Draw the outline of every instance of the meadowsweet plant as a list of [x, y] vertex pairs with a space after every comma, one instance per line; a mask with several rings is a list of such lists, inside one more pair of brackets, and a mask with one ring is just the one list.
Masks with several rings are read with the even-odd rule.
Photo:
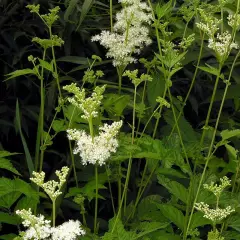
[[24, 210], [17, 210], [16, 213], [18, 215], [24, 220], [22, 223], [25, 228], [27, 228], [28, 229], [20, 233], [20, 237], [14, 238], [17, 240], [21, 240], [19, 239], [26, 240], [42, 240], [40, 239], [47, 240], [74, 240], [78, 239], [79, 236], [81, 236], [85, 235], [85, 229], [84, 231], [81, 227], [81, 223], [77, 220], [77, 221], [70, 220], [56, 227], [51, 227], [51, 222], [50, 220], [46, 220], [44, 216], [40, 214], [41, 215], [37, 216], [33, 215], [31, 209], [27, 210], [23, 209]]
[[204, 213], [204, 217], [212, 221], [213, 225], [213, 231], [208, 235], [208, 239], [214, 239], [213, 236], [217, 237], [215, 238], [217, 239], [221, 239], [221, 238], [217, 229], [216, 228], [216, 224], [220, 222], [227, 217], [233, 212], [236, 210], [230, 206], [228, 206], [225, 208], [219, 208], [219, 200], [222, 193], [226, 187], [231, 186], [231, 182], [225, 175], [224, 177], [220, 179], [221, 184], [217, 185], [212, 182], [209, 184], [203, 184], [204, 188], [212, 192], [216, 197], [216, 205], [215, 209], [210, 208], [209, 205], [202, 202], [198, 203], [195, 203], [195, 208], [200, 211]]

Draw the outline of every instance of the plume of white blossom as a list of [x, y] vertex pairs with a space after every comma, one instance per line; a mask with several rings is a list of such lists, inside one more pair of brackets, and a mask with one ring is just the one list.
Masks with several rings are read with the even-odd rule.
[[51, 227], [50, 223], [52, 222], [50, 221], [45, 219], [43, 215], [39, 215], [38, 217], [32, 214], [31, 209], [27, 210], [23, 209], [24, 210], [17, 210], [16, 213], [18, 215], [24, 220], [22, 223], [25, 228], [26, 226], [27, 230], [26, 231], [22, 233], [23, 237], [23, 240], [42, 240], [40, 239], [48, 240], [46, 239], [53, 240], [76, 240], [78, 236], [84, 235], [85, 231], [81, 228], [81, 223], [77, 220], [78, 221], [69, 220], [68, 222], [64, 222], [63, 224], [56, 227]]
[[202, 202], [198, 203], [196, 203], [195, 206], [196, 209], [204, 213], [204, 217], [212, 221], [212, 222], [216, 222], [220, 221], [225, 218], [233, 212], [236, 210], [231, 207], [232, 206], [228, 206], [224, 209], [219, 208], [213, 209], [209, 208], [209, 205]]
[[142, 48], [147, 45], [151, 44], [151, 40], [149, 37], [149, 31], [147, 25], [150, 25], [152, 21], [151, 8], [145, 3], [140, 0], [119, 0], [120, 3], [122, 3], [123, 7], [121, 11], [117, 13], [116, 18], [116, 22], [113, 27], [113, 32], [107, 31], [103, 31], [98, 35], [92, 37], [92, 41], [99, 41], [101, 45], [108, 49], [107, 56], [109, 58], [113, 58], [113, 66], [125, 66], [130, 63], [137, 61], [131, 54], [135, 53], [139, 54]]
[[52, 235], [52, 236], [51, 240], [73, 240], [77, 239], [77, 237], [85, 234], [85, 232], [81, 227], [81, 223], [78, 221], [69, 220], [68, 222], [65, 222], [61, 225], [57, 227], [51, 229]]
[[33, 240], [47, 239], [51, 234], [51, 228], [50, 223], [51, 221], [45, 219], [43, 215], [35, 216], [32, 214], [31, 209], [27, 210], [23, 209], [24, 210], [17, 210], [16, 213], [18, 215], [24, 220], [22, 223], [24, 227], [28, 228], [25, 232], [24, 231], [23, 240]]
[[227, 58], [233, 48], [237, 49], [239, 48], [238, 44], [237, 44], [233, 42], [231, 34], [226, 31], [222, 34], [220, 34], [218, 33], [216, 38], [215, 39], [211, 38], [210, 37], [208, 47], [214, 50], [216, 54], [219, 59], [226, 58]]
[[93, 137], [87, 134], [85, 131], [81, 130], [71, 129], [67, 130], [69, 140], [76, 140], [76, 146], [74, 150], [74, 154], [79, 154], [82, 160], [82, 163], [85, 165], [89, 163], [103, 165], [106, 161], [111, 155], [111, 153], [115, 153], [118, 146], [118, 141], [116, 137], [122, 125], [122, 121], [118, 121], [120, 122], [115, 122], [110, 125], [106, 124], [99, 128], [100, 131], [98, 136]]

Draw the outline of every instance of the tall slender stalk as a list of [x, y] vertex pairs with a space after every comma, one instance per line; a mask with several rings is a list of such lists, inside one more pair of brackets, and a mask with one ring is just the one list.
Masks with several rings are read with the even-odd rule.
[[[189, 218], [188, 223], [185, 234], [184, 235], [184, 240], [187, 239], [187, 235], [190, 227], [193, 214], [194, 210], [194, 205], [196, 204], [200, 191], [207, 168], [210, 160], [213, 155], [213, 152], [212, 152], [215, 140], [216, 132], [217, 134], [217, 129], [219, 124], [220, 118], [225, 100], [226, 98], [227, 92], [230, 85], [231, 76], [238, 57], [239, 57], [240, 53], [240, 51], [239, 51], [234, 60], [229, 74], [228, 80], [226, 81], [226, 85], [221, 103], [218, 114], [216, 122], [214, 128], [214, 130], [212, 138], [208, 152], [206, 159], [206, 161], [199, 183], [196, 195], [194, 200], [193, 203], [192, 209]], [[219, 75], [221, 74], [220, 70], [217, 77], [219, 80]]]

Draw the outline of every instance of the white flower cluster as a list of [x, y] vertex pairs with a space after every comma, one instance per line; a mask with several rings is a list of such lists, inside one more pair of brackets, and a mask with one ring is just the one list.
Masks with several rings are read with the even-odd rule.
[[61, 225], [57, 227], [53, 228], [52, 229], [52, 240], [73, 240], [77, 239], [77, 237], [85, 234], [85, 232], [81, 227], [81, 223], [78, 221], [69, 220], [68, 222], [65, 222]]
[[37, 217], [32, 214], [31, 209], [27, 210], [23, 209], [24, 210], [17, 210], [16, 213], [17, 214], [23, 219], [24, 219], [23, 223], [24, 227], [29, 228], [24, 232], [23, 239], [24, 240], [38, 240], [42, 239], [47, 240], [73, 240], [77, 239], [77, 237], [85, 234], [85, 231], [81, 228], [81, 224], [78, 220], [76, 221], [70, 220], [57, 227], [51, 227], [50, 223], [52, 222], [48, 220], [45, 220], [43, 215], [40, 215]]
[[218, 57], [220, 58], [225, 57], [225, 58], [228, 57], [229, 54], [233, 48], [237, 49], [239, 48], [238, 44], [234, 43], [232, 40], [232, 36], [227, 31], [222, 34], [220, 34], [218, 33], [216, 38], [210, 38], [209, 41], [208, 47], [214, 50]]
[[82, 163], [85, 165], [89, 163], [103, 165], [112, 153], [116, 152], [118, 146], [118, 142], [116, 138], [115, 138], [120, 129], [122, 125], [122, 121], [112, 123], [111, 125], [106, 124], [102, 127], [99, 128], [100, 132], [98, 136], [93, 137], [84, 132], [86, 131], [73, 129], [67, 130], [69, 140], [76, 140], [76, 146], [74, 150], [74, 154], [80, 154], [82, 159]]
[[52, 180], [49, 181], [45, 183], [44, 184], [45, 174], [44, 172], [36, 173], [38, 172], [33, 172], [33, 178], [31, 178], [29, 179], [38, 185], [38, 186], [43, 188], [43, 189], [48, 195], [51, 199], [53, 201], [55, 201], [58, 196], [62, 194], [62, 193], [60, 190], [63, 184], [65, 183], [67, 175], [69, 171], [69, 168], [65, 166], [66, 167], [62, 167], [61, 171], [58, 171], [58, 170], [55, 172], [59, 179], [59, 182]]
[[233, 14], [235, 15], [229, 14], [228, 19], [227, 17], [228, 21], [228, 25], [232, 27], [232, 28], [236, 27], [238, 31], [240, 27], [240, 14]]
[[229, 179], [225, 176], [222, 178], [220, 178], [221, 185], [220, 183], [220, 185], [214, 184], [214, 182], [209, 183], [211, 184], [205, 184], [203, 185], [205, 189], [209, 190], [209, 191], [213, 192], [214, 195], [218, 198], [219, 198], [222, 192], [226, 187], [231, 185], [231, 180]]
[[22, 223], [24, 227], [28, 228], [25, 232], [23, 239], [25, 240], [30, 239], [30, 240], [35, 239], [33, 240], [47, 239], [51, 234], [51, 227], [50, 225], [51, 221], [47, 220], [45, 220], [43, 215], [39, 215], [39, 217], [33, 216], [30, 208], [27, 212], [27, 210], [23, 209], [24, 210], [17, 210], [16, 213], [18, 215], [24, 220]]
[[213, 38], [215, 33], [219, 30], [219, 25], [221, 21], [214, 17], [210, 14], [206, 13], [207, 12], [202, 9], [199, 9], [199, 12], [203, 22], [196, 23], [197, 27], [209, 36], [209, 37]]
[[83, 111], [82, 119], [83, 118], [89, 120], [90, 118], [94, 118], [98, 116], [98, 111], [97, 111], [101, 103], [101, 101], [103, 97], [103, 95], [102, 95], [105, 90], [105, 84], [101, 87], [96, 87], [93, 92], [91, 96], [91, 97], [86, 98], [85, 95], [85, 89], [80, 90], [79, 86], [78, 88], [76, 84], [77, 83], [72, 83], [72, 84], [64, 86], [63, 89], [69, 92], [74, 94], [74, 96], [72, 97], [68, 97], [67, 100], [75, 106]]
[[209, 208], [209, 205], [202, 202], [198, 203], [196, 203], [195, 206], [196, 209], [204, 213], [204, 217], [214, 222], [216, 222], [220, 221], [225, 218], [233, 212], [236, 210], [229, 206], [224, 209], [219, 208], [213, 209]]
[[116, 18], [116, 22], [113, 27], [113, 32], [106, 31], [102, 31], [99, 35], [92, 37], [92, 41], [99, 41], [101, 45], [108, 49], [107, 58], [113, 58], [113, 66], [125, 66], [130, 63], [137, 61], [132, 55], [134, 53], [140, 53], [140, 51], [145, 45], [149, 45], [151, 43], [151, 39], [149, 37], [149, 31], [147, 26], [145, 26], [146, 24], [150, 25], [152, 20], [151, 9], [146, 3], [141, 2], [141, 0], [119, 0], [120, 3], [122, 3], [123, 7], [121, 11], [117, 13]]

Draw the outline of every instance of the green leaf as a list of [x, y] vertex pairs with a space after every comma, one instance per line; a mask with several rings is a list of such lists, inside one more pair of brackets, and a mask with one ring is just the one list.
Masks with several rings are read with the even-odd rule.
[[31, 74], [36, 75], [36, 71], [32, 69], [20, 69], [22, 70], [17, 70], [11, 73], [7, 74], [7, 76], [10, 76], [5, 80], [9, 80], [13, 78], [19, 77], [19, 76]]
[[[216, 76], [218, 76], [219, 72], [219, 69], [212, 67], [211, 65], [205, 64], [207, 67], [203, 66], [200, 66], [197, 68], [201, 69], [201, 70]], [[224, 79], [224, 75], [222, 73], [220, 76], [221, 79]]]
[[164, 79], [163, 74], [159, 73], [155, 73], [152, 77], [153, 77], [152, 81], [147, 83], [147, 97], [149, 104], [153, 110], [157, 104], [156, 100], [158, 96], [161, 96], [162, 98], [164, 91], [165, 87], [165, 83]]
[[81, 25], [87, 14], [91, 8], [91, 7], [94, 2], [94, 0], [84, 0], [84, 2], [82, 6], [80, 19], [78, 25], [76, 29], [77, 32], [78, 30]]
[[45, 69], [51, 72], [53, 72], [53, 62], [50, 63], [41, 59], [39, 59], [40, 64], [39, 65]]
[[69, 2], [68, 0], [68, 5], [66, 10], [64, 14], [64, 20], [67, 22], [69, 20], [69, 16], [73, 13], [76, 8], [76, 6], [79, 0], [70, 0]]
[[16, 238], [18, 236], [15, 234], [4, 234], [6, 235], [1, 235], [0, 238], [2, 240], [12, 240]]
[[226, 140], [233, 137], [239, 137], [240, 135], [240, 129], [231, 130], [225, 129], [227, 130], [223, 130], [220, 134], [222, 138], [222, 140]]
[[127, 106], [128, 105], [130, 100], [130, 96], [128, 95], [123, 95], [113, 94], [109, 93], [111, 94], [105, 94], [104, 99], [102, 102], [104, 108], [109, 114], [109, 115], [114, 117], [119, 116], [119, 117], [123, 115], [122, 114], [124, 110]]
[[65, 126], [65, 122], [62, 118], [61, 120], [54, 120], [52, 124], [52, 127], [56, 133], [57, 132], [66, 131], [67, 127]]
[[171, 12], [172, 8], [172, 1], [169, 1], [169, 2], [163, 5], [162, 6], [158, 3], [155, 10], [157, 15], [158, 19], [160, 19], [164, 16], [170, 13], [168, 12]]
[[163, 185], [166, 189], [167, 188], [170, 193], [171, 193], [183, 202], [186, 203], [187, 203], [188, 199], [188, 190], [181, 184], [175, 181], [171, 181], [171, 180], [163, 176], [158, 175], [157, 177], [158, 179], [159, 184]]
[[0, 158], [0, 168], [5, 169], [12, 172], [13, 173], [17, 174], [18, 175], [22, 175], [16, 170], [18, 169], [15, 169], [10, 161], [10, 160], [4, 158]]
[[5, 223], [15, 225], [19, 224], [20, 220], [19, 222], [19, 217], [15, 215], [10, 215], [9, 213], [1, 212], [0, 213], [0, 223]]
[[23, 194], [35, 200], [36, 201], [38, 201], [38, 193], [27, 183], [20, 179], [16, 179], [12, 180], [7, 178], [0, 178], [0, 206], [7, 208], [10, 208], [22, 194]]
[[21, 153], [11, 153], [7, 151], [0, 151], [0, 158], [6, 157], [19, 154]]
[[[103, 235], [102, 240], [126, 240], [135, 239], [136, 235], [136, 233], [135, 232], [127, 231], [124, 229], [124, 225], [122, 224], [121, 220], [117, 219], [117, 223], [115, 218], [114, 218], [109, 221], [109, 231]], [[114, 231], [112, 234], [112, 230], [115, 225]]]
[[190, 227], [192, 229], [194, 229], [198, 227], [203, 226], [210, 224], [212, 224], [212, 222], [208, 219], [203, 217], [204, 214], [200, 212], [197, 212], [192, 215], [192, 219]]
[[28, 148], [27, 143], [25, 139], [21, 129], [21, 125], [20, 110], [18, 100], [16, 102], [16, 123], [20, 134], [21, 140], [23, 145], [26, 158], [29, 174], [30, 178], [32, 175], [33, 170], [34, 172], [34, 167], [32, 159]]
[[184, 216], [182, 212], [175, 207], [171, 205], [167, 204], [161, 204], [157, 203], [157, 207], [159, 208], [163, 215], [171, 221], [183, 231], [184, 229]]

